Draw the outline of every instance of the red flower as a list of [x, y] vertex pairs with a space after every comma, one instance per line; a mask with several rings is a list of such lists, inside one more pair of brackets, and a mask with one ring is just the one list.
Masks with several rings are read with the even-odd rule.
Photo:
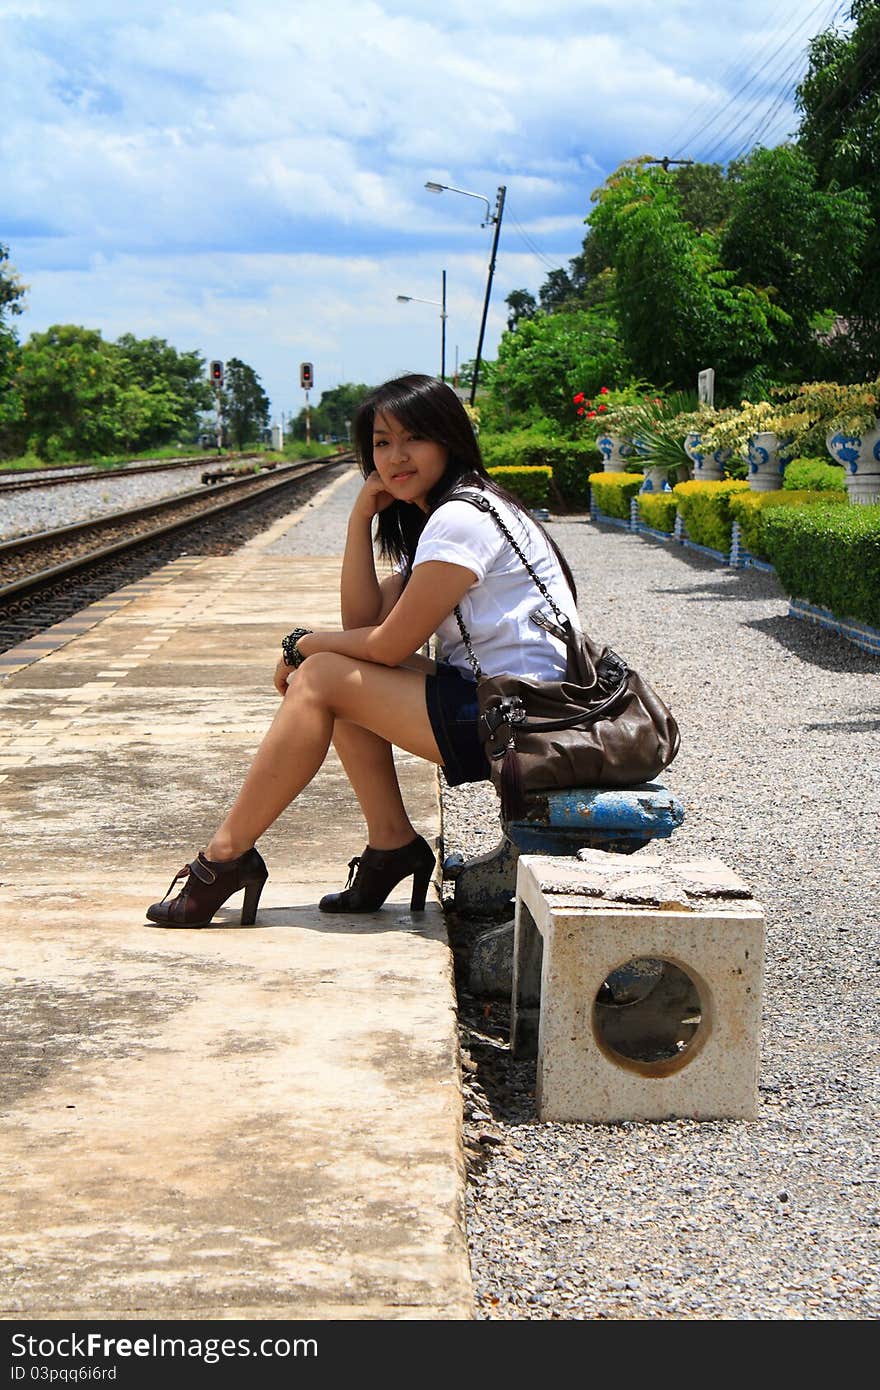
[[592, 408], [592, 402], [588, 400], [587, 402], [586, 400], [586, 405], [588, 408]]
[[604, 386], [600, 388], [600, 394], [608, 394], [608, 388]]
[[581, 405], [584, 401], [584, 392], [580, 392], [573, 396], [573, 402], [577, 405]]
[[606, 404], [603, 403], [599, 405], [598, 409], [600, 413], [604, 412], [608, 409], [607, 408]]
[[586, 418], [594, 418], [597, 412], [594, 410], [590, 410], [587, 414]]
[[662, 403], [661, 398], [654, 398], [654, 402], [652, 403], [660, 404]]
[[577, 409], [577, 412], [576, 412], [578, 416], [583, 416], [585, 412], [584, 413], [584, 408], [585, 407], [581, 406]]

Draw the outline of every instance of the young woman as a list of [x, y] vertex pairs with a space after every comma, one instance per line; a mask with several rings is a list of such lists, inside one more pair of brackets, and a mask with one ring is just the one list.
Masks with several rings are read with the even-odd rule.
[[[574, 583], [561, 553], [539, 525], [488, 477], [468, 415], [452, 389], [431, 377], [411, 374], [384, 384], [364, 399], [355, 423], [357, 453], [365, 480], [350, 515], [341, 575], [342, 631], [295, 630], [285, 638], [273, 681], [282, 701], [236, 800], [204, 850], [171, 883], [186, 879], [180, 893], [148, 908], [148, 919], [167, 927], [203, 927], [230, 896], [244, 888], [241, 925], [253, 923], [267, 868], [255, 846], [257, 839], [315, 776], [333, 743], [365, 817], [369, 844], [350, 865], [349, 886], [320, 900], [322, 911], [357, 913], [377, 910], [397, 883], [413, 876], [411, 908], [422, 909], [436, 856], [408, 819], [394, 767], [393, 745], [443, 767], [450, 785], [486, 779], [489, 770], [477, 733], [476, 685], [454, 610], [458, 607], [484, 674], [512, 673], [551, 679], [565, 672], [565, 644], [531, 619], [545, 605], [530, 577], [491, 516], [452, 494], [464, 490], [487, 493], [560, 609], [577, 623]], [[392, 576], [378, 582], [374, 552], [374, 525], [380, 553], [396, 565]], [[419, 654], [432, 634], [437, 634], [438, 664]]]

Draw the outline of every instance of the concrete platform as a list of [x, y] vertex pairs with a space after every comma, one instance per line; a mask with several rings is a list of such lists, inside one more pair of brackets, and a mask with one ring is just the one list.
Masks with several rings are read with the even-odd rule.
[[[234, 793], [278, 701], [271, 682], [280, 636], [294, 626], [337, 623], [338, 560], [285, 558], [265, 553], [291, 517], [230, 558], [182, 558], [0, 658], [1, 969], [5, 1059], [0, 1076], [0, 1317], [44, 1319], [470, 1319], [473, 1309], [465, 1233], [460, 1081], [451, 955], [436, 893], [423, 914], [409, 914], [407, 883], [379, 913], [347, 919], [317, 912], [319, 895], [344, 885], [348, 859], [364, 847], [365, 828], [335, 759], [259, 843], [271, 871], [254, 928], [239, 928], [233, 905], [209, 929], [169, 932], [146, 923], [144, 909], [204, 842]], [[414, 822], [431, 843], [440, 832], [436, 773], [418, 760], [400, 756], [401, 779]]]

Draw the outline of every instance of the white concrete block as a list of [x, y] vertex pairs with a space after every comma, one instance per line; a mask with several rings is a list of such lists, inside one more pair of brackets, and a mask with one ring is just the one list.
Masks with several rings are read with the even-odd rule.
[[[706, 902], [687, 911], [603, 900], [547, 890], [555, 860], [544, 856], [521, 856], [518, 865], [511, 1042], [516, 1049], [518, 990], [517, 964], [534, 952], [536, 931], [543, 943], [536, 1099], [539, 1119], [604, 1123], [629, 1120], [752, 1118], [756, 1114], [764, 945], [764, 913], [752, 898]], [[668, 963], [661, 973], [655, 965], [644, 970], [644, 998], [639, 998], [638, 968], [629, 974], [637, 986], [610, 1003], [606, 981], [633, 961]], [[639, 1036], [639, 1017], [648, 1030]]]

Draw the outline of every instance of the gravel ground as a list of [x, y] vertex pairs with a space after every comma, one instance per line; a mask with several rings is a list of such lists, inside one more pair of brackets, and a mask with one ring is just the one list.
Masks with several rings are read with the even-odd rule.
[[210, 460], [201, 460], [177, 469], [162, 469], [153, 475], [145, 473], [126, 478], [124, 471], [109, 472], [100, 479], [76, 482], [44, 489], [36, 488], [0, 497], [0, 541], [44, 530], [70, 525], [104, 516], [111, 512], [143, 505], [177, 493], [194, 489], [200, 485], [201, 474], [212, 465]]
[[[539, 1123], [534, 1112], [535, 1063], [510, 1059], [505, 1002], [475, 999], [467, 993], [467, 949], [481, 923], [449, 923], [458, 972], [469, 1172], [468, 1228], [478, 1315], [480, 1319], [874, 1319], [880, 1312], [876, 1079], [880, 816], [880, 661], [832, 634], [787, 616], [787, 603], [772, 574], [725, 570], [707, 558], [570, 518], [549, 525], [575, 571], [584, 627], [628, 658], [671, 704], [682, 730], [682, 750], [665, 779], [686, 807], [686, 821], [666, 850], [682, 857], [717, 855], [749, 881], [768, 916], [758, 1121], [751, 1122], [668, 1122], [603, 1125]], [[442, 784], [444, 852], [484, 853], [499, 836], [495, 795], [489, 785], [451, 789]], [[352, 475], [274, 548], [281, 553], [337, 553], [358, 479]]]

